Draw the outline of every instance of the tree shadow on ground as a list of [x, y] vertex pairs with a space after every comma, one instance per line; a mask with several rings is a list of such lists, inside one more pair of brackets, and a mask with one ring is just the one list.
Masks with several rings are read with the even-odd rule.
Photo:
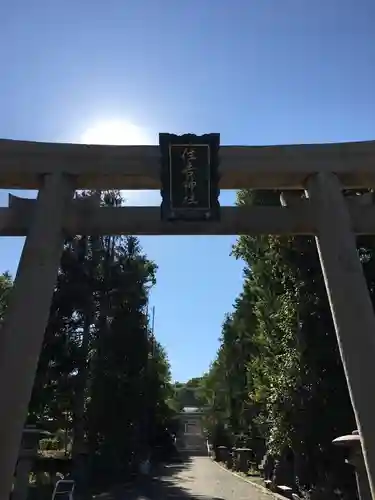
[[[203, 495], [198, 495], [194, 494], [173, 480], [180, 472], [189, 470], [191, 466], [192, 460], [187, 456], [183, 461], [167, 464], [157, 470], [154, 476], [149, 478], [140, 478], [131, 485], [115, 487], [111, 494], [103, 496], [99, 495], [95, 497], [95, 500], [224, 500], [223, 498], [215, 497], [210, 497]], [[184, 483], [194, 480], [193, 475], [190, 479], [188, 476], [184, 478]]]

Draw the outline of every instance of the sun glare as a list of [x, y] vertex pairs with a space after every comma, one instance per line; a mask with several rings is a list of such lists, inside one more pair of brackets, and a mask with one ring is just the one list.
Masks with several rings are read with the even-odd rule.
[[[79, 142], [85, 144], [108, 145], [147, 145], [152, 144], [151, 134], [148, 131], [129, 122], [121, 120], [109, 120], [107, 121], [100, 121], [87, 128], [81, 136]], [[143, 190], [135, 191], [121, 190], [126, 205], [160, 205], [160, 191], [145, 191]]]
[[117, 145], [145, 145], [150, 144], [150, 138], [145, 130], [131, 123], [120, 120], [110, 120], [99, 122], [86, 129], [86, 131], [80, 136], [80, 142], [86, 144]]

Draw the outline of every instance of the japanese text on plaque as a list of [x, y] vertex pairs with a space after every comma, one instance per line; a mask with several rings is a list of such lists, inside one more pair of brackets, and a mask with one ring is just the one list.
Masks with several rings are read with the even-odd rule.
[[185, 194], [183, 202], [188, 205], [196, 205], [198, 202], [195, 197], [197, 184], [196, 179], [196, 168], [194, 164], [196, 158], [195, 149], [188, 147], [184, 149], [184, 150], [181, 156], [184, 163], [184, 168], [182, 171], [185, 177], [183, 187], [184, 185]]

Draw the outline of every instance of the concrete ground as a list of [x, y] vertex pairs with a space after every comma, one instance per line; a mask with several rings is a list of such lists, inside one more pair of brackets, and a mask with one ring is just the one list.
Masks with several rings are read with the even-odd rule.
[[269, 494], [224, 470], [214, 463], [207, 457], [192, 457], [185, 462], [167, 465], [161, 471], [159, 477], [133, 487], [127, 491], [117, 492], [114, 497], [118, 500], [238, 500], [268, 500], [272, 498]]

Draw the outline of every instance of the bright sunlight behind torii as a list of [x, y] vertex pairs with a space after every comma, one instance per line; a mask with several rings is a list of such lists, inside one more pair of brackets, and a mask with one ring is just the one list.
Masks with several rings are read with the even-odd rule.
[[[98, 121], [84, 131], [80, 137], [79, 142], [85, 144], [112, 145], [148, 145], [153, 143], [150, 133], [145, 129], [125, 120], [115, 119], [109, 120]], [[143, 191], [121, 191], [126, 204], [137, 205], [147, 205], [160, 204], [160, 192]]]
[[80, 138], [80, 143], [91, 144], [116, 145], [145, 145], [151, 142], [149, 134], [142, 128], [124, 120], [107, 120], [105, 121], [99, 121], [88, 128], [85, 131]]

